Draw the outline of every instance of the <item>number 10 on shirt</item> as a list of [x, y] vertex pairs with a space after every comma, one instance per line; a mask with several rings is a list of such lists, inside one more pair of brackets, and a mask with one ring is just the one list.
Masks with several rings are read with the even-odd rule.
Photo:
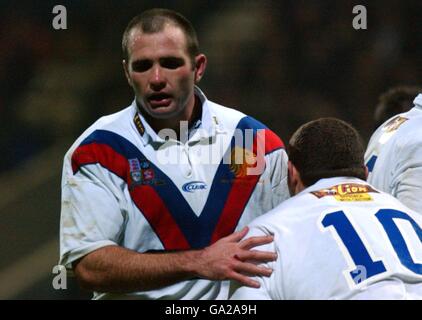
[[[347, 258], [351, 271], [347, 272], [349, 277], [347, 280], [350, 285], [356, 285], [385, 272], [387, 272], [387, 268], [384, 261], [380, 258], [376, 259], [373, 254], [368, 242], [358, 233], [348, 217], [343, 211], [335, 211], [337, 212], [325, 213], [320, 221], [323, 229], [327, 228], [331, 230], [339, 246], [343, 246], [346, 250]], [[422, 228], [409, 215], [404, 212], [392, 209], [380, 209], [375, 215], [377, 221], [383, 228], [401, 264], [411, 271], [422, 276], [422, 264], [414, 262], [407, 243], [396, 223], [393, 219], [400, 219], [409, 222], [422, 244]], [[365, 270], [365, 277], [358, 277], [357, 275], [362, 269]]]

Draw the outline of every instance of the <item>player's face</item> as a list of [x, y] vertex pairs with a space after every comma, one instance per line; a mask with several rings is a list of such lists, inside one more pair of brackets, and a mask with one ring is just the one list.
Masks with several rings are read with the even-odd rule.
[[161, 32], [150, 34], [146, 34], [136, 29], [132, 30], [128, 44], [128, 62], [124, 61], [125, 72], [129, 83], [134, 91], [137, 101], [146, 113], [156, 119], [169, 119], [180, 116], [187, 106], [193, 108], [194, 102], [194, 84], [199, 81], [205, 68], [205, 56], [199, 54], [195, 59], [194, 67], [187, 50], [185, 35], [181, 29], [168, 24]]

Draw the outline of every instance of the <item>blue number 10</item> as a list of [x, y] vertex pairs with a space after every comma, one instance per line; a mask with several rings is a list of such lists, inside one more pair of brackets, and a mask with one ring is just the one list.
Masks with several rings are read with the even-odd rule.
[[[333, 226], [341, 239], [355, 265], [365, 267], [366, 271], [366, 279], [386, 271], [386, 267], [382, 261], [374, 261], [369, 254], [366, 247], [351, 223], [343, 211], [338, 211], [325, 215], [321, 222], [324, 227]], [[397, 210], [389, 209], [381, 209], [375, 215], [383, 227], [402, 265], [417, 274], [422, 275], [422, 264], [414, 262], [404, 239], [393, 219], [396, 218], [409, 221], [422, 243], [422, 229], [412, 218], [405, 213]], [[350, 273], [355, 282], [353, 275], [359, 269], [356, 269], [350, 272]]]

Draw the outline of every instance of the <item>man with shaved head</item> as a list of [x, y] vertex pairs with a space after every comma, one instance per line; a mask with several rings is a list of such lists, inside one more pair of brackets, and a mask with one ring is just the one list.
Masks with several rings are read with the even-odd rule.
[[153, 9], [144, 12], [129, 23], [123, 35], [123, 67], [128, 83], [132, 87], [135, 98], [129, 107], [113, 115], [102, 117], [81, 135], [65, 156], [62, 187], [61, 242], [61, 264], [72, 270], [83, 287], [95, 292], [94, 298], [183, 299], [226, 299], [228, 295], [228, 279], [234, 279], [248, 286], [256, 287], [260, 284], [246, 275], [270, 276], [271, 272], [268, 268], [257, 266], [248, 260], [265, 262], [276, 259], [275, 253], [250, 249], [272, 241], [271, 235], [240, 241], [248, 229], [243, 227], [254, 218], [271, 209], [288, 197], [287, 178], [287, 156], [280, 138], [258, 121], [240, 112], [209, 101], [197, 85], [204, 75], [207, 63], [207, 57], [200, 52], [197, 38], [191, 23], [179, 13], [165, 9]]

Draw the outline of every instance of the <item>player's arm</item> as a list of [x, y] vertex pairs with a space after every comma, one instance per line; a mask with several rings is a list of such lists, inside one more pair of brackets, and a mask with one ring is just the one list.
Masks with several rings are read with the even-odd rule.
[[139, 253], [117, 246], [106, 246], [92, 252], [83, 257], [74, 264], [75, 275], [83, 288], [100, 292], [122, 292], [143, 291], [157, 289], [185, 280], [196, 278], [203, 278], [213, 280], [220, 280], [233, 279], [246, 286], [259, 287], [259, 282], [245, 275], [255, 276], [267, 276], [271, 275], [271, 269], [248, 262], [249, 260], [265, 262], [274, 260], [277, 256], [272, 252], [249, 250], [255, 247], [272, 241], [272, 236], [254, 237], [241, 241], [249, 229], [245, 228], [243, 230], [221, 239], [212, 245], [202, 250], [197, 250], [169, 253], [159, 253], [155, 254]]
[[408, 168], [402, 176], [402, 178], [399, 182], [395, 191], [395, 196], [403, 203], [410, 208], [418, 212], [422, 213], [422, 164], [420, 167], [414, 168]]
[[398, 174], [393, 181], [394, 186], [393, 195], [410, 208], [422, 214], [422, 140], [420, 143], [408, 145], [402, 150], [399, 152], [406, 153], [406, 156], [401, 157], [406, 160], [399, 163], [397, 170]]
[[220, 240], [205, 249], [161, 254], [138, 253], [119, 246], [125, 234], [129, 211], [126, 198], [119, 188], [119, 178], [102, 170], [99, 165], [82, 166], [76, 175], [65, 165], [65, 171], [62, 192], [62, 203], [60, 241], [61, 264], [74, 271], [82, 286], [88, 289], [103, 292], [122, 292], [141, 291], [155, 289], [188, 279], [203, 278], [214, 280], [235, 279], [247, 285], [256, 286], [256, 282], [243, 275], [247, 273], [253, 275], [268, 275], [271, 271], [243, 261], [251, 259], [266, 260], [275, 258], [273, 253], [258, 253], [249, 249], [272, 240], [268, 237], [251, 240], [241, 241], [247, 230], [235, 233]]

